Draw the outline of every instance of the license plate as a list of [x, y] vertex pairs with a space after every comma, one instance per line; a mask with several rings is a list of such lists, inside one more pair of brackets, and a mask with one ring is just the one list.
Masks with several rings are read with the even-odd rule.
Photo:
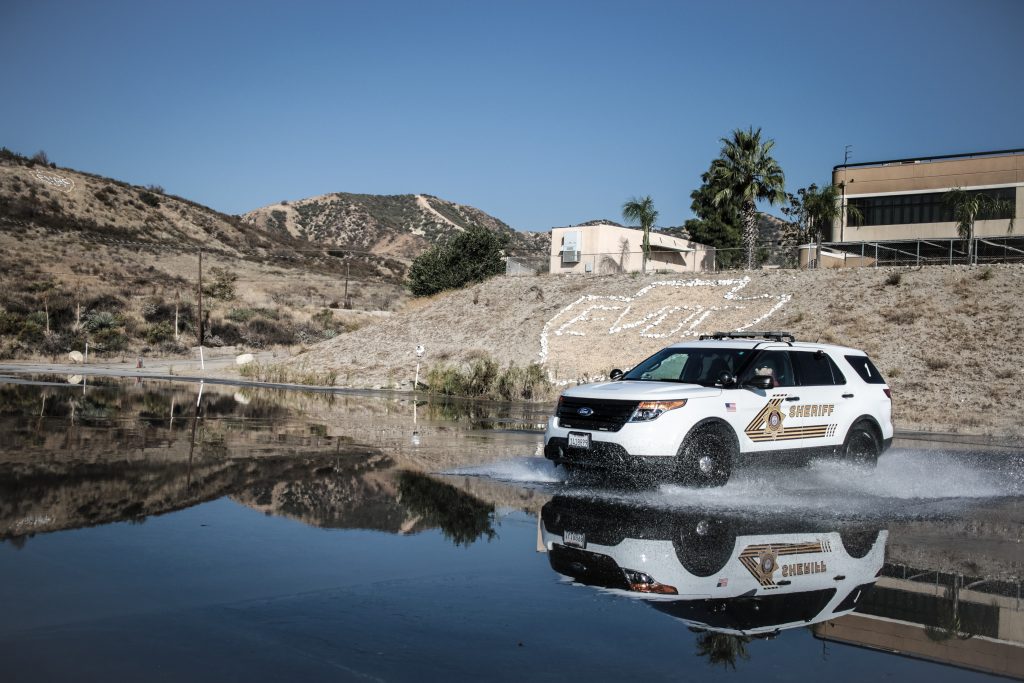
[[576, 532], [565, 530], [563, 533], [563, 545], [584, 549], [586, 546], [585, 534], [581, 532]]
[[587, 433], [576, 433], [570, 432], [568, 435], [568, 446], [572, 448], [590, 449], [591, 445], [591, 435]]

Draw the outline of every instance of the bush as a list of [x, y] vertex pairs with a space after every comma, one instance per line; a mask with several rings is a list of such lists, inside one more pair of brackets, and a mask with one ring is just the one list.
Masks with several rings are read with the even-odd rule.
[[173, 325], [165, 321], [149, 326], [145, 332], [145, 339], [148, 344], [153, 345], [158, 345], [173, 338], [174, 334]]
[[218, 267], [214, 267], [210, 270], [213, 276], [213, 282], [204, 288], [204, 292], [207, 296], [225, 301], [232, 301], [235, 297], [235, 284], [238, 278], [237, 274], [227, 268]]
[[542, 366], [534, 362], [523, 369], [513, 364], [500, 371], [497, 363], [488, 357], [475, 358], [466, 369], [456, 365], [440, 364], [432, 367], [427, 371], [426, 380], [430, 392], [443, 395], [475, 397], [508, 400], [535, 400], [546, 397], [550, 390], [550, 384]]
[[158, 208], [160, 205], [160, 198], [154, 193], [147, 191], [140, 191], [138, 195], [139, 199], [145, 204], [153, 208]]
[[507, 243], [507, 238], [480, 227], [471, 227], [463, 232], [456, 234], [446, 242], [436, 245], [414, 260], [409, 272], [409, 289], [416, 296], [424, 296], [451, 289], [457, 289], [504, 272], [502, 252]]
[[290, 345], [295, 343], [296, 336], [293, 330], [278, 322], [261, 318], [254, 318], [247, 323], [244, 337], [246, 344], [258, 348], [270, 345]]

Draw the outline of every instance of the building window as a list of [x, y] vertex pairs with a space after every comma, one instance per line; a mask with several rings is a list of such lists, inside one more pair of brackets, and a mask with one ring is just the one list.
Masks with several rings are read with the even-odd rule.
[[[904, 195], [894, 195], [875, 197], [852, 198], [848, 200], [848, 206], [857, 208], [862, 213], [862, 220], [856, 221], [848, 216], [846, 225], [869, 226], [954, 222], [952, 209], [944, 200], [944, 192]], [[983, 194], [997, 200], [1002, 200], [1007, 206], [991, 215], [978, 215], [979, 220], [993, 219], [997, 220], [1015, 218], [1016, 187], [968, 191], [972, 194]]]

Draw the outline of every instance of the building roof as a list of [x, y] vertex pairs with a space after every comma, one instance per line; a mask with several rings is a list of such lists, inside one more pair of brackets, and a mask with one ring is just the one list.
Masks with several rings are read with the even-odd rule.
[[955, 159], [961, 159], [1024, 154], [1024, 148], [989, 151], [942, 155], [926, 157], [906, 158], [864, 162], [839, 164], [833, 167], [834, 171], [841, 169], [911, 163], [923, 163]]

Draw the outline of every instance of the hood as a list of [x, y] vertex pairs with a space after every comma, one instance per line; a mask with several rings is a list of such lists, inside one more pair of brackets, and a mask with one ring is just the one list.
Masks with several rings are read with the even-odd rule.
[[569, 397], [616, 400], [633, 400], [640, 401], [701, 398], [719, 396], [722, 392], [721, 388], [705, 387], [699, 385], [670, 382], [644, 381], [615, 381], [581, 385], [567, 390], [562, 394]]

